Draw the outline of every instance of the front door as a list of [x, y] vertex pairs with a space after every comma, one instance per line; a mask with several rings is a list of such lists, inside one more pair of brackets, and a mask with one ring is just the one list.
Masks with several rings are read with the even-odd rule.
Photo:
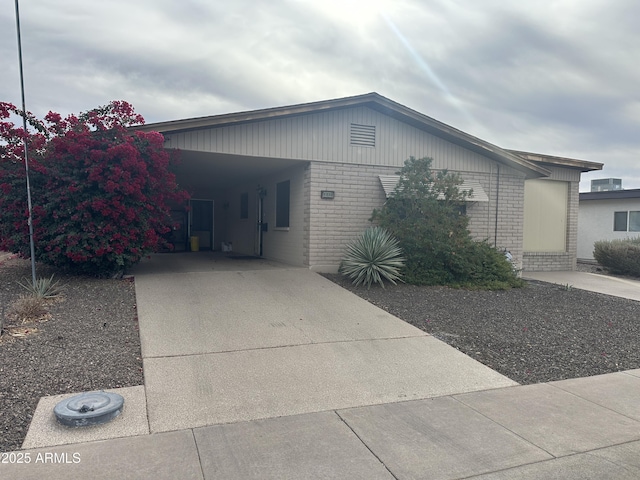
[[213, 249], [213, 233], [214, 217], [213, 200], [201, 199], [190, 199], [189, 226], [189, 236], [195, 236], [199, 237], [199, 248], [207, 250]]

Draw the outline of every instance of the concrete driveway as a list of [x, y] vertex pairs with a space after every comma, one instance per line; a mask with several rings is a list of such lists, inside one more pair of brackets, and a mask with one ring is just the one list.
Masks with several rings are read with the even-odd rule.
[[218, 256], [184, 254], [185, 263], [176, 255], [154, 256], [154, 268], [143, 263], [135, 273], [137, 298], [149, 421], [151, 433], [246, 420], [259, 419], [423, 398], [515, 385], [512, 381], [438, 340], [374, 306], [307, 269], [290, 267], [260, 260], [232, 260]]

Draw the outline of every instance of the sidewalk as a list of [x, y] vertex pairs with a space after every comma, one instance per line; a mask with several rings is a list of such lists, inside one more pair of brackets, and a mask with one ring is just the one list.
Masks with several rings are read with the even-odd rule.
[[640, 280], [631, 279], [605, 275], [574, 271], [554, 271], [550, 272], [525, 272], [522, 278], [554, 283], [564, 286], [586, 290], [630, 299], [640, 301]]
[[[640, 370], [541, 384], [521, 386], [310, 271], [252, 260], [239, 270], [212, 258], [196, 267], [143, 265], [135, 276], [146, 386], [121, 389], [126, 401], [123, 415], [109, 424], [87, 430], [68, 431], [51, 419], [52, 398], [42, 399], [24, 445], [41, 445], [0, 458], [0, 478], [79, 478], [282, 479], [333, 478], [340, 479], [465, 478], [510, 479], [517, 478], [620, 479], [640, 477]], [[588, 277], [555, 273], [552, 282], [579, 288]], [[617, 290], [618, 281], [604, 280], [593, 287]], [[176, 263], [178, 256], [166, 257]]]
[[[218, 425], [103, 441], [20, 451], [31, 456], [31, 464], [0, 464], [0, 477], [20, 479], [110, 479], [114, 477], [136, 479], [289, 479], [333, 478], [337, 479], [470, 478], [495, 479], [640, 479], [640, 370], [543, 384], [510, 387], [416, 401], [401, 402]], [[46, 453], [69, 463], [43, 463]]]

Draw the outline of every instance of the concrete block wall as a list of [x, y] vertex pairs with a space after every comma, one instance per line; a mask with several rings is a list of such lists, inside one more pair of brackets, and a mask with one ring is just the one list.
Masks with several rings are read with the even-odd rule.
[[[520, 268], [522, 263], [523, 207], [523, 195], [524, 177], [516, 174], [512, 171], [505, 173], [503, 169], [499, 176], [495, 167], [490, 173], [479, 173], [461, 172], [462, 178], [479, 181], [489, 199], [489, 202], [470, 202], [467, 207], [467, 214], [469, 218], [469, 229], [475, 240], [485, 240], [501, 250], [506, 249], [511, 253], [518, 268]], [[496, 225], [496, 212], [498, 216], [498, 221]]]
[[[396, 174], [398, 168], [377, 166], [313, 162], [309, 166], [305, 178], [309, 196], [304, 207], [306, 222], [304, 257], [310, 268], [317, 271], [336, 272], [347, 244], [372, 225], [369, 221], [374, 208], [380, 208], [386, 200], [378, 175]], [[524, 178], [513, 174], [501, 174], [498, 187], [497, 170], [490, 173], [478, 173], [460, 172], [463, 178], [478, 180], [489, 197], [490, 202], [472, 202], [468, 204], [469, 228], [473, 236], [479, 240], [487, 239], [499, 248], [505, 248], [511, 252], [519, 269], [522, 261]], [[335, 198], [331, 200], [321, 200], [321, 190], [335, 191]], [[498, 234], [496, 239], [496, 198], [498, 194]]]
[[[306, 254], [308, 265], [313, 270], [327, 272], [336, 272], [347, 244], [359, 235], [372, 224], [369, 220], [374, 209], [382, 206], [386, 199], [384, 192], [379, 180], [379, 175], [395, 174], [397, 167], [389, 167], [321, 162], [311, 162], [307, 177], [309, 198], [305, 208], [309, 219], [308, 224]], [[334, 191], [335, 197], [331, 200], [321, 199], [322, 190]]]
[[[500, 250], [505, 249], [509, 251], [513, 258], [514, 265], [520, 270], [523, 266], [523, 255], [524, 215], [524, 176], [509, 175], [501, 174], [499, 178], [499, 185], [495, 189], [490, 208], [497, 212], [497, 237], [495, 233], [495, 213], [493, 217], [494, 225], [494, 244]], [[494, 181], [498, 182], [497, 174]]]

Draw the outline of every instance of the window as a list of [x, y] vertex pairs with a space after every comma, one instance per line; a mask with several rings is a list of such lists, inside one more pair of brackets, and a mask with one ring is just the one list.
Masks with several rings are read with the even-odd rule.
[[240, 197], [240, 219], [248, 219], [248, 193], [242, 193]]
[[614, 213], [614, 231], [629, 232], [640, 232], [640, 211], [619, 211]]
[[630, 211], [629, 214], [629, 226], [628, 230], [631, 232], [640, 232], [640, 211]]
[[626, 211], [624, 212], [614, 212], [614, 231], [627, 231], [627, 213]]
[[277, 183], [276, 188], [276, 228], [289, 228], [290, 200], [290, 181], [288, 180], [283, 182]]

